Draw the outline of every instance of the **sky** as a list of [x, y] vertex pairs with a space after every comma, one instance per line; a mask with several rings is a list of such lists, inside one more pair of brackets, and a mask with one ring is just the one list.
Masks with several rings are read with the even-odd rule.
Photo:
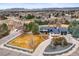
[[30, 9], [43, 8], [57, 8], [70, 7], [79, 7], [79, 3], [0, 3], [0, 9], [15, 8], [25, 8]]

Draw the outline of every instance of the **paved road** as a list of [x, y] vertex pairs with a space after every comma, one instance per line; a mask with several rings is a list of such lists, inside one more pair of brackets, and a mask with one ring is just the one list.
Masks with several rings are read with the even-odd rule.
[[20, 31], [13, 33], [1, 39], [0, 40], [0, 45], [10, 40], [15, 37], [19, 36], [21, 33]]

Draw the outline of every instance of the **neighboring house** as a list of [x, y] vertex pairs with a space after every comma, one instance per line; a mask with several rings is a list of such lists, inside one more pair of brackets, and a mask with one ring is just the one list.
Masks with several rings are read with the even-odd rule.
[[52, 33], [57, 34], [66, 35], [68, 32], [68, 28], [64, 27], [52, 27], [48, 26], [44, 25], [46, 26], [40, 26], [39, 31], [42, 33], [46, 33], [44, 32], [48, 33]]

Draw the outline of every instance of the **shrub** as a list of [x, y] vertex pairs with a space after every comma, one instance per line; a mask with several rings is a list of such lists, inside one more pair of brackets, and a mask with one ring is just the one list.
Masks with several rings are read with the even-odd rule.
[[65, 38], [63, 37], [55, 37], [52, 39], [53, 45], [58, 46], [56, 45], [66, 46], [68, 44]]

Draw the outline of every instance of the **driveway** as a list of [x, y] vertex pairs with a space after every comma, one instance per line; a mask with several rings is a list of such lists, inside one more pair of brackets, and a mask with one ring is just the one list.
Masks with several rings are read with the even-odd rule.
[[52, 36], [51, 38], [51, 34], [50, 34], [48, 39], [41, 43], [36, 49], [33, 54], [33, 55], [38, 56], [42, 56], [44, 51], [46, 47], [50, 44]]

